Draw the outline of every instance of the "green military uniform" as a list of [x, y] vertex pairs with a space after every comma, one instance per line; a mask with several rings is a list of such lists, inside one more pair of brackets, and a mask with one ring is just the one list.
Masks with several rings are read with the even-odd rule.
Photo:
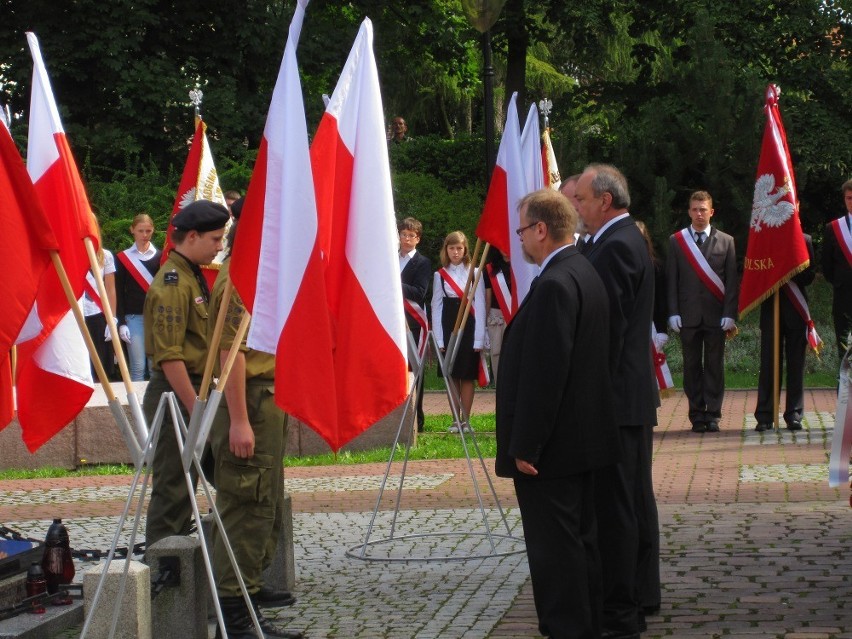
[[[194, 387], [198, 389], [203, 373], [207, 355], [208, 306], [199, 267], [173, 249], [154, 278], [147, 294], [144, 309], [145, 350], [153, 363], [151, 377], [143, 398], [143, 409], [147, 422], [151, 424], [162, 394], [173, 390], [162, 370], [162, 362], [180, 360], [184, 362]], [[191, 526], [192, 510], [170, 412], [167, 409], [162, 423], [152, 464], [153, 483], [150, 502], [147, 513], [146, 540], [148, 546], [165, 537], [172, 535], [189, 535]], [[188, 411], [181, 404], [181, 411], [188, 425], [189, 420]], [[191, 472], [194, 487], [198, 483], [194, 467]]]
[[[231, 452], [229, 439], [230, 419], [226, 401], [222, 399], [214, 419], [211, 434], [217, 488], [216, 505], [249, 593], [253, 595], [262, 587], [262, 573], [274, 557], [280, 532], [283, 495], [282, 462], [286, 438], [286, 416], [274, 402], [275, 356], [247, 348], [244, 339], [239, 349], [245, 354], [246, 372], [246, 408], [255, 439], [254, 455], [246, 459], [237, 457]], [[227, 555], [222, 538], [217, 528], [214, 533], [213, 563], [219, 597], [241, 597], [238, 581]], [[219, 350], [229, 350], [246, 309], [235, 290], [227, 309]], [[212, 335], [228, 276], [230, 260], [223, 264], [211, 294], [209, 335]]]

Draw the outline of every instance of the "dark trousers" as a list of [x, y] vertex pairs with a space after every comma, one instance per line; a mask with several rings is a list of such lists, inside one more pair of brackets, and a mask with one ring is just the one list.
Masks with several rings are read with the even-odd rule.
[[642, 436], [640, 440], [640, 480], [634, 487], [634, 496], [637, 506], [638, 539], [637, 562], [637, 574], [638, 602], [640, 607], [646, 609], [660, 608], [661, 598], [660, 565], [660, 539], [658, 511], [654, 492], [652, 470], [653, 448], [653, 426], [642, 427]]
[[850, 345], [849, 342], [849, 333], [852, 328], [852, 315], [846, 303], [839, 304], [837, 298], [839, 293], [837, 287], [834, 290], [834, 301], [832, 310], [832, 314], [839, 357], [841, 361]]
[[597, 540], [597, 531], [594, 503], [594, 473], [584, 473], [566, 478], [552, 479], [516, 479], [514, 483], [521, 513], [536, 609], [539, 620], [539, 632], [553, 639], [597, 639], [601, 633], [601, 571]]
[[683, 327], [680, 332], [683, 356], [683, 383], [689, 406], [689, 419], [691, 423], [706, 423], [720, 418], [725, 385], [724, 372], [724, 358], [725, 334], [720, 327]]
[[[807, 343], [806, 325], [800, 317], [791, 318], [787, 313], [780, 313], [779, 379], [784, 379], [784, 362], [786, 358], [786, 406], [784, 412], [785, 422], [801, 421], [804, 410], [804, 372]], [[760, 367], [757, 404], [754, 415], [758, 423], [771, 423], [775, 421], [772, 392], [773, 386], [773, 357], [774, 325], [772, 307], [764, 311], [765, 304], [761, 306], [760, 326], [761, 334]]]
[[[85, 322], [94, 344], [100, 361], [110, 381], [114, 378], [115, 371], [113, 346], [111, 341], [104, 341], [104, 335], [107, 324], [105, 316], [102, 312], [97, 314], [85, 317]], [[100, 382], [95, 371], [94, 364], [92, 364], [92, 374], [96, 384]]]
[[598, 545], [600, 553], [603, 579], [603, 627], [608, 630], [629, 634], [638, 632], [639, 606], [639, 592], [637, 576], [639, 551], [639, 512], [648, 505], [637, 503], [639, 494], [645, 497], [645, 491], [636, 489], [644, 483], [645, 466], [649, 461], [646, 457], [646, 426], [621, 426], [619, 430], [623, 454], [622, 461], [615, 466], [599, 470], [596, 475], [595, 500], [598, 528]]
[[[424, 370], [419, 378], [415, 392], [417, 393], [416, 402], [416, 415], [417, 429], [421, 432], [424, 430], [425, 418], [423, 407], [423, 395], [425, 372]], [[422, 328], [417, 322], [406, 313], [406, 320], [414, 339], [415, 344], [419, 344], [420, 335]], [[423, 365], [425, 365], [425, 353], [428, 352], [428, 343], [427, 347], [424, 351], [424, 356]]]

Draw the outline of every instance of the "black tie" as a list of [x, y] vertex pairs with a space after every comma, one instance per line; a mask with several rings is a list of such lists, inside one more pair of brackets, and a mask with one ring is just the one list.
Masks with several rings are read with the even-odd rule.
[[700, 246], [704, 243], [706, 233], [702, 231], [697, 233], [696, 240], [697, 245]]

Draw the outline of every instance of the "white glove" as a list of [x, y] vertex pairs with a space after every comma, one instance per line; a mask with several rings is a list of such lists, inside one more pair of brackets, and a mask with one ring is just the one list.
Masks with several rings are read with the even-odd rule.
[[668, 323], [670, 328], [675, 331], [679, 333], [682, 326], [681, 316], [677, 315], [672, 315], [674, 316], [669, 317]]
[[668, 340], [668, 335], [665, 333], [655, 333], [653, 340], [655, 347], [658, 351], [661, 351]]
[[726, 332], [727, 332], [735, 328], [735, 323], [733, 319], [724, 316], [721, 320], [721, 329]]
[[127, 343], [131, 343], [131, 337], [128, 325], [121, 325], [118, 330], [118, 333], [121, 340]]
[[108, 342], [111, 341], [112, 337], [111, 332], [111, 328], [109, 324], [107, 324], [104, 331], [104, 341]]

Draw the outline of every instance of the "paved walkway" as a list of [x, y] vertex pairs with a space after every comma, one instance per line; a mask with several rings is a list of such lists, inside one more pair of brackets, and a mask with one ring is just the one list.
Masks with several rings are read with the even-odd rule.
[[[833, 427], [834, 392], [808, 391], [803, 432], [757, 433], [753, 429], [754, 391], [728, 391], [720, 433], [698, 435], [689, 431], [683, 394], [664, 400], [655, 437], [655, 486], [660, 510], [663, 605], [659, 616], [649, 618], [646, 637], [722, 637], [808, 639], [852, 638], [852, 556], [852, 518], [848, 489], [828, 488], [827, 461]], [[526, 561], [520, 550], [520, 524], [511, 482], [491, 477], [506, 518], [495, 508], [483, 469], [473, 464], [483, 499], [482, 509], [465, 459], [410, 462], [397, 521], [391, 521], [397, 491], [386, 491], [370, 540], [388, 539], [393, 524], [395, 540], [366, 547], [365, 555], [409, 561], [373, 562], [350, 558], [347, 549], [358, 555], [368, 530], [385, 464], [286, 469], [286, 482], [293, 499], [298, 578], [296, 606], [272, 612], [291, 627], [306, 630], [309, 637], [506, 639], [538, 636]], [[107, 547], [127, 493], [128, 477], [0, 481], [0, 523], [42, 536], [52, 516], [65, 518], [76, 546]], [[487, 518], [502, 557], [460, 561], [420, 562], [411, 558], [489, 554], [490, 544], [482, 520]], [[428, 413], [447, 413], [442, 394], [430, 394], [424, 403]], [[473, 411], [493, 412], [493, 393], [478, 393]], [[485, 460], [490, 473], [494, 462]]]

